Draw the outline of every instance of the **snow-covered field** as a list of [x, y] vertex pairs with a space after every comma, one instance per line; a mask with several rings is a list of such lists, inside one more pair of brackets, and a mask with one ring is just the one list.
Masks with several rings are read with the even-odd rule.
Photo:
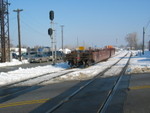
[[[44, 66], [39, 66], [34, 68], [22, 69], [21, 67], [17, 70], [6, 72], [0, 72], [0, 86], [1, 86], [19, 81], [38, 76], [44, 74], [48, 73], [57, 72], [57, 75], [56, 73], [52, 74], [49, 74], [49, 76], [56, 76], [61, 73], [62, 73], [62, 71], [67, 69], [69, 66], [66, 64], [68, 63], [59, 63], [54, 66], [50, 65]], [[46, 83], [70, 80], [84, 80], [94, 76], [99, 73], [113, 64], [118, 60], [129, 51], [122, 51], [122, 52], [114, 57], [110, 58], [108, 61], [104, 62], [102, 62], [93, 66], [83, 69], [75, 69], [76, 71], [63, 76], [52, 81], [50, 81], [46, 82]], [[141, 73], [150, 72], [150, 52], [148, 51], [146, 51], [144, 55], [138, 54], [140, 55], [135, 55], [139, 52], [137, 51], [132, 51], [134, 54], [130, 61], [130, 64], [127, 70], [127, 72], [128, 74], [133, 73]], [[121, 68], [126, 64], [127, 60], [127, 58], [125, 58], [121, 61], [120, 61], [118, 65], [113, 68], [102, 77], [113, 76], [114, 76], [120, 72]], [[0, 67], [6, 66], [19, 65], [23, 63], [29, 63], [26, 61], [20, 62], [16, 60], [11, 61], [13, 62], [5, 63], [0, 63]], [[28, 84], [32, 85], [31, 82], [26, 82], [26, 86]]]
[[130, 73], [128, 74], [133, 73], [150, 73], [150, 51], [145, 51], [144, 55], [139, 51], [133, 51], [133, 56], [130, 62], [130, 65], [128, 67], [127, 73]]

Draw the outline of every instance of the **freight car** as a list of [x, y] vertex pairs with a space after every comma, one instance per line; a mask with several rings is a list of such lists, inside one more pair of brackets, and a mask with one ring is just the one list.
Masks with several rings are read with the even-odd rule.
[[113, 47], [107, 46], [103, 49], [99, 49], [91, 50], [93, 49], [85, 50], [77, 50], [73, 51], [69, 54], [66, 55], [64, 60], [69, 62], [67, 63], [72, 67], [76, 67], [85, 66], [83, 67], [89, 66], [93, 64], [97, 63], [101, 61], [107, 60], [109, 58], [113, 55], [115, 54], [115, 49]]

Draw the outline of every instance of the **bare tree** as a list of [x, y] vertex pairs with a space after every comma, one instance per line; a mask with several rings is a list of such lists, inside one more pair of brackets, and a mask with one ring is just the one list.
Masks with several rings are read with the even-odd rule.
[[131, 49], [137, 49], [138, 43], [137, 34], [138, 33], [135, 32], [127, 34], [127, 36], [125, 38], [126, 42], [127, 40], [128, 45], [130, 48]]

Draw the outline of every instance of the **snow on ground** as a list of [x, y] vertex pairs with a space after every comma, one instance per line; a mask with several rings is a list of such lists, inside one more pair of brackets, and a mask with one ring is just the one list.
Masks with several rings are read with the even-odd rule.
[[0, 63], [0, 67], [4, 67], [9, 66], [19, 65], [29, 63], [27, 60], [23, 60], [22, 62], [16, 59], [12, 59], [12, 61], [10, 62]]
[[31, 78], [42, 75], [43, 74], [57, 72], [63, 70], [64, 70], [69, 67], [68, 66], [66, 63], [58, 63], [60, 64], [56, 64], [55, 66], [50, 65], [44, 66], [40, 66], [32, 68], [25, 69], [21, 68], [21, 67], [17, 70], [6, 72], [1, 72], [0, 75], [0, 86], [16, 82], [21, 81], [26, 79]]
[[[67, 63], [59, 63], [54, 66], [51, 65], [34, 67], [35, 68], [22, 69], [21, 67], [17, 70], [6, 72], [0, 72], [0, 86], [1, 86], [19, 81], [21, 81], [30, 78], [42, 75], [43, 74], [55, 72], [57, 72], [57, 74], [49, 74], [49, 76], [57, 76], [57, 75], [62, 73], [62, 71], [67, 69], [69, 66], [68, 67]], [[107, 61], [98, 63], [99, 64], [94, 65], [84, 69], [76, 69], [76, 71], [69, 74], [63, 76], [58, 79], [57, 77], [53, 82], [59, 81], [70, 80], [83, 80], [88, 79], [94, 76], [99, 73], [105, 69], [109, 67], [122, 57], [124, 55], [129, 51], [123, 51], [119, 54], [111, 58]], [[131, 57], [130, 64], [127, 70], [127, 72], [128, 74], [133, 73], [137, 73], [150, 72], [150, 52], [146, 50], [144, 55], [142, 55], [137, 51], [131, 51], [135, 54]], [[127, 58], [124, 58], [123, 60], [119, 62], [119, 64], [106, 73], [104, 77], [113, 76], [114, 76], [119, 73], [121, 69], [125, 64], [127, 60]], [[5, 66], [19, 65], [23, 63], [29, 63], [25, 61], [24, 62], [14, 61], [13, 62], [7, 63], [0, 63], [0, 67]], [[49, 83], [53, 81], [51, 81], [46, 82]], [[127, 57], [129, 57], [128, 55]]]
[[[101, 62], [93, 66], [77, 71], [63, 76], [55, 79], [58, 81], [62, 81], [75, 80], [83, 80], [91, 78], [95, 76], [104, 70], [112, 65], [116, 62], [123, 56], [128, 52], [126, 51], [124, 52], [123, 52], [115, 57], [111, 58], [107, 61], [103, 62]], [[126, 64], [127, 60], [128, 59], [124, 58], [125, 59], [120, 62], [119, 63], [119, 64], [108, 72], [107, 72], [105, 76], [113, 76], [119, 74], [119, 72], [122, 70], [117, 68], [124, 68], [122, 67]], [[129, 55], [128, 56], [129, 58]]]
[[133, 55], [131, 59], [130, 64], [128, 67], [127, 73], [129, 74], [134, 73], [150, 73], [150, 51], [145, 51], [144, 54], [144, 56], [141, 51], [132, 51], [133, 53]]
[[[1, 86], [4, 85], [12, 83], [23, 80], [37, 76], [47, 73], [57, 72], [60, 73], [57, 71], [61, 71], [64, 70], [69, 67], [68, 66], [67, 63], [59, 63], [54, 66], [50, 65], [44, 66], [39, 66], [34, 68], [22, 69], [21, 67], [17, 70], [6, 72], [1, 72], [0, 75], [0, 84]], [[98, 64], [85, 69], [78, 69], [80, 70], [73, 73], [63, 77], [66, 77], [64, 78], [65, 80], [68, 76], [69, 81], [71, 79], [81, 79], [81, 75], [84, 79], [87, 78], [89, 77], [87, 76], [93, 76], [95, 75], [106, 68], [112, 64], [122, 56], [124, 56], [122, 55], [126, 53], [125, 52], [121, 52], [123, 53], [119, 55], [118, 56], [108, 60], [110, 62], [103, 62]], [[51, 75], [52, 77], [52, 74]]]

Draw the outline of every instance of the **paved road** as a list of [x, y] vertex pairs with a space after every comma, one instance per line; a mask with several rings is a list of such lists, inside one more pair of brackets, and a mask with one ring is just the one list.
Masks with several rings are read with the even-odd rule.
[[[4, 102], [5, 103], [0, 104], [0, 113], [28, 113], [32, 111], [37, 109], [38, 107], [43, 106], [44, 103], [48, 103], [45, 101], [51, 101], [51, 99], [58, 96], [67, 90], [71, 87], [72, 87], [80, 81], [72, 81], [70, 82], [66, 82], [53, 84], [45, 86], [42, 87], [42, 86], [37, 89], [27, 93], [20, 95], [17, 96], [8, 101]], [[46, 109], [42, 107], [44, 110], [41, 111], [44, 111]], [[43, 113], [44, 112], [39, 112], [39, 113]]]
[[[73, 93], [71, 92], [74, 90], [75, 90], [83, 85], [85, 81], [67, 81], [69, 82], [65, 82], [48, 85], [43, 87], [39, 87], [39, 88], [33, 91], [23, 94], [16, 96], [10, 100], [0, 104], [0, 112], [5, 113], [29, 113], [42, 113], [55, 105], [55, 103], [59, 103], [63, 98]], [[116, 78], [117, 77], [107, 77], [109, 78], [98, 79], [90, 85], [90, 87], [84, 89], [82, 93], [73, 98], [73, 101], [71, 101], [61, 109], [60, 110], [63, 110], [63, 113], [69, 113], [73, 110], [74, 111], [79, 111], [76, 113], [83, 113], [83, 111], [86, 111], [86, 113], [90, 113], [92, 110], [92, 113], [97, 111], [99, 106], [103, 101], [104, 97], [106, 97], [106, 93], [110, 90], [112, 86], [111, 86], [114, 82]], [[55, 113], [61, 113], [59, 110]], [[69, 106], [69, 107], [67, 106], [68, 104]]]
[[130, 85], [130, 89], [127, 93], [127, 98], [125, 102], [124, 109], [124, 113], [150, 113], [150, 74], [136, 74], [131, 76]]
[[[30, 92], [16, 96], [10, 100], [0, 104], [0, 112], [3, 113], [40, 113], [46, 111], [56, 103], [61, 101], [61, 97], [62, 98], [69, 94], [71, 91], [76, 89], [76, 88], [81, 86], [84, 82], [85, 81], [69, 81], [67, 82], [57, 83], [45, 86], [42, 86]], [[110, 103], [105, 113], [150, 113], [150, 95], [149, 97], [150, 91], [150, 74], [139, 74], [135, 75], [125, 75], [122, 79], [121, 81], [118, 89]], [[85, 89], [83, 93], [82, 93], [78, 96], [73, 98], [72, 103], [71, 101], [64, 105], [63, 106], [60, 110], [62, 111], [62, 110], [69, 113], [73, 110], [74, 111], [78, 110], [80, 111], [87, 109], [86, 113], [88, 113], [88, 111], [93, 111], [90, 113], [94, 113], [96, 111], [95, 108], [101, 101], [105, 94], [110, 88], [110, 84], [114, 81], [115, 77], [112, 77], [108, 78], [95, 80], [98, 81], [89, 88]], [[95, 102], [90, 102], [91, 99], [96, 100]], [[83, 103], [81, 103], [80, 99], [83, 99]], [[55, 112], [57, 113], [61, 113], [59, 110]], [[100, 96], [99, 100], [95, 99]], [[94, 92], [96, 93], [90, 93], [92, 92], [90, 91]], [[80, 113], [81, 112], [76, 112], [76, 113]]]
[[111, 102], [108, 108], [105, 113], [150, 113], [150, 74], [132, 74], [131, 76], [129, 75], [124, 76], [123, 80], [121, 81], [120, 85]]
[[[95, 80], [92, 84], [85, 88], [78, 94], [72, 98], [71, 99], [71, 100], [65, 102], [58, 110], [54, 111], [54, 113], [97, 113], [98, 110], [100, 106], [103, 102], [107, 94], [110, 90], [112, 87], [112, 85], [117, 78], [118, 77], [109, 77], [107, 78], [99, 78]], [[124, 95], [126, 95], [126, 90], [128, 89], [130, 77], [128, 74], [126, 77], [125, 75], [121, 81], [121, 82], [117, 92], [114, 97], [114, 98], [110, 104], [110, 105], [107, 110], [106, 113], [122, 113], [123, 111], [123, 104], [125, 100], [125, 96], [121, 96]], [[29, 113], [39, 113], [53, 107], [54, 104], [55, 106], [55, 103], [58, 103], [62, 101], [61, 99], [65, 97], [70, 94], [73, 89], [74, 91], [77, 87], [81, 87], [84, 82], [85, 81], [83, 81], [66, 91], [64, 93], [49, 101], [48, 101], [31, 112]], [[121, 106], [118, 107], [117, 105], [117, 109], [114, 109], [114, 107], [116, 102]]]

